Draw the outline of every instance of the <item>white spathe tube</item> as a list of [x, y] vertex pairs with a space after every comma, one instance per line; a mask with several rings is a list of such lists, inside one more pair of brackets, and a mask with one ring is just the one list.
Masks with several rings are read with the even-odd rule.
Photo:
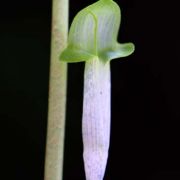
[[82, 126], [83, 142], [84, 150], [83, 154], [85, 170], [86, 180], [102, 180], [104, 176], [105, 171], [107, 162], [109, 145], [110, 135], [110, 92], [111, 94], [110, 85], [110, 63], [109, 61], [105, 63], [98, 58], [94, 58], [94, 59], [87, 61], [85, 65], [84, 82], [84, 90], [83, 113]]

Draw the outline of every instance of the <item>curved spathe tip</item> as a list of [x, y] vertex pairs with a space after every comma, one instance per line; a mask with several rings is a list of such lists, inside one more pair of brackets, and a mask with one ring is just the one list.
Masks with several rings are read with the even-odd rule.
[[116, 3], [111, 0], [100, 0], [95, 3], [85, 8], [78, 13], [74, 19], [70, 29], [67, 48], [63, 51], [60, 57], [60, 60], [68, 62], [77, 62], [86, 61], [95, 57], [97, 57], [105, 62], [116, 58], [125, 57], [133, 53], [135, 49], [133, 43], [118, 44], [117, 39], [119, 29], [121, 16], [119, 7]]

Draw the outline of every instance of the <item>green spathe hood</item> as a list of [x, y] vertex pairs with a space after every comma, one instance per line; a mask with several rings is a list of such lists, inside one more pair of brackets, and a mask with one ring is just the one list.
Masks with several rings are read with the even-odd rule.
[[112, 0], [100, 0], [95, 3], [85, 8], [78, 13], [74, 19], [70, 28], [67, 48], [62, 52], [60, 56], [60, 60], [68, 62], [75, 62], [86, 61], [95, 57], [97, 57], [102, 60], [106, 62], [113, 59], [127, 56], [133, 53], [134, 49], [134, 44], [130, 43], [121, 44], [117, 42], [117, 38], [120, 25], [120, 18], [121, 18], [119, 6]]

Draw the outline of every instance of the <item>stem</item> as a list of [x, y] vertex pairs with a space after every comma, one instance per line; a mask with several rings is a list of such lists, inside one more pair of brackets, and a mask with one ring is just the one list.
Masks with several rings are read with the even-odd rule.
[[67, 42], [68, 24], [68, 0], [53, 0], [52, 15], [52, 28], [51, 51], [51, 58], [50, 73], [49, 104], [48, 115], [47, 138], [46, 150], [45, 167], [45, 180], [62, 180], [63, 164], [64, 139], [65, 117], [66, 95], [67, 68], [67, 64], [59, 61], [59, 55], [65, 47]]
[[86, 176], [86, 180], [101, 180], [103, 179], [107, 162], [109, 145], [110, 133], [110, 62], [105, 63], [97, 58], [91, 60], [86, 62], [85, 66], [84, 85], [84, 91], [83, 114], [83, 122], [82, 127], [84, 150], [83, 154], [84, 160], [85, 170]]

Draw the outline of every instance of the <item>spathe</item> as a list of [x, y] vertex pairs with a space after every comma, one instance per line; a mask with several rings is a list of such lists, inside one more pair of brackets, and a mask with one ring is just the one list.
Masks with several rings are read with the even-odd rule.
[[97, 57], [105, 62], [113, 59], [127, 56], [134, 52], [134, 45], [131, 43], [127, 43], [121, 44], [117, 42], [118, 31], [119, 31], [121, 15], [119, 6], [112, 0], [100, 0], [95, 3], [85, 8], [78, 13], [74, 19], [70, 29], [67, 48], [63, 51], [60, 57], [61, 61], [72, 62], [77, 62], [86, 61], [91, 59]]

